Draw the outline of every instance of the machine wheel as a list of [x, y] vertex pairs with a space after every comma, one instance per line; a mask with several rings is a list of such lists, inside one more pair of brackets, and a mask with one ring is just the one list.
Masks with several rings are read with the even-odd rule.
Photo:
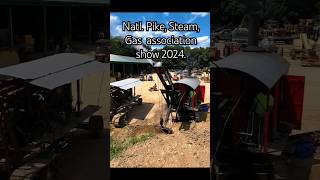
[[89, 120], [89, 129], [88, 127], [90, 135], [95, 138], [100, 138], [102, 136], [103, 132], [103, 118], [102, 116], [94, 115], [96, 116], [91, 116]]

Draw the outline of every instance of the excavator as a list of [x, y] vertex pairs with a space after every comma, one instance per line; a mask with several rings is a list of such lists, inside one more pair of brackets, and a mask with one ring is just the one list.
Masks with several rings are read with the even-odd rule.
[[160, 118], [160, 125], [162, 131], [168, 134], [172, 134], [173, 130], [167, 126], [168, 122], [177, 121], [184, 121], [197, 120], [196, 112], [199, 112], [201, 108], [199, 107], [204, 100], [204, 86], [199, 86], [200, 82], [197, 78], [187, 77], [180, 80], [173, 84], [172, 78], [168, 70], [163, 66], [162, 62], [157, 62], [153, 64], [154, 69], [158, 76], [164, 88], [160, 90], [167, 104], [167, 110], [164, 116]]

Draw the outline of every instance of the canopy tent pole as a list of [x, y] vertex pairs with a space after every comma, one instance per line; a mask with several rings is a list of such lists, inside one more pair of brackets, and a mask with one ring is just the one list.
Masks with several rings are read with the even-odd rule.
[[263, 152], [263, 153], [267, 153], [268, 151], [268, 147], [267, 147], [269, 139], [269, 121], [270, 111], [269, 113], [270, 109], [269, 105], [270, 103], [270, 90], [268, 90], [267, 95], [267, 101], [266, 112], [264, 116], [263, 131], [263, 147], [262, 145], [263, 149], [262, 148]]
[[44, 35], [43, 33], [44, 39], [44, 53], [47, 53], [47, 21], [46, 10], [46, 6], [44, 6], [42, 7], [43, 11], [43, 29]]
[[80, 115], [81, 102], [80, 104], [81, 99], [79, 98], [81, 98], [80, 95], [80, 81], [78, 78], [77, 83], [77, 103], [76, 101], [77, 105], [77, 114]]
[[68, 11], [68, 30], [69, 42], [71, 45], [72, 39], [72, 8], [73, 7], [69, 6]]
[[135, 86], [133, 89], [133, 95], [134, 97], [136, 93], [135, 92]]
[[8, 14], [9, 20], [8, 18], [9, 24], [10, 38], [10, 47], [13, 48], [14, 46], [13, 30], [13, 26], [12, 15], [12, 6], [9, 6], [8, 9]]
[[123, 72], [122, 76], [124, 76], [121, 78], [126, 78], [124, 75], [126, 74], [125, 70], [126, 72], [125, 64], [123, 64]]
[[91, 10], [92, 9], [88, 8], [88, 38], [90, 45], [92, 42], [92, 19]]

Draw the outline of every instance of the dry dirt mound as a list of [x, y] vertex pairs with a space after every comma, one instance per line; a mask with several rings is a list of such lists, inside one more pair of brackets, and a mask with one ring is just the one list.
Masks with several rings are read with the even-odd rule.
[[[143, 85], [136, 87], [136, 94], [140, 94], [143, 99], [143, 106], [136, 106], [128, 115], [130, 120], [130, 124], [123, 128], [115, 128], [111, 126], [111, 139], [118, 142], [115, 144], [113, 154], [117, 154], [111, 161], [111, 167], [209, 167], [210, 163], [210, 115], [206, 116], [206, 121], [188, 123], [184, 122], [174, 123], [173, 128], [174, 133], [169, 135], [162, 132], [159, 125], [160, 117], [163, 117], [166, 107], [165, 101], [160, 91], [150, 91], [147, 89], [156, 83], [159, 89], [163, 89], [157, 76], [154, 76], [155, 81], [144, 81]], [[206, 82], [206, 92], [205, 103], [210, 103], [210, 84]], [[139, 136], [144, 135], [151, 138], [142, 138], [143, 142]], [[135, 143], [127, 143], [133, 140]], [[130, 146], [125, 145], [130, 144]]]
[[179, 127], [181, 127], [181, 123], [176, 123], [174, 129], [174, 134], [169, 135], [161, 133], [156, 134], [155, 136], [147, 141], [136, 144], [125, 151], [117, 158], [113, 159], [111, 162], [111, 167], [209, 167], [210, 163], [210, 138], [209, 121], [197, 123], [193, 122], [188, 130], [179, 130]]

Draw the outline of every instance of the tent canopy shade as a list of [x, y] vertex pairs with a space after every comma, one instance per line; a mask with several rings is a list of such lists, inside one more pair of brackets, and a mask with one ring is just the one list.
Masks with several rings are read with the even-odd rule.
[[0, 69], [0, 74], [14, 77], [19, 78], [26, 80], [30, 79], [34, 79], [50, 74], [54, 73], [82, 64], [93, 60], [93, 58], [86, 56], [74, 53], [60, 53], [62, 54], [57, 54], [38, 59], [33, 61], [22, 63], [16, 65], [10, 66], [3, 68]]
[[149, 59], [137, 59], [134, 57], [125, 56], [110, 54], [110, 62], [124, 63], [128, 63], [145, 64], [151, 64], [151, 65], [153, 64], [153, 60]]
[[50, 90], [63, 85], [74, 81], [80, 79], [85, 76], [98, 72], [102, 72], [102, 71], [106, 70], [106, 66], [103, 63], [95, 61], [91, 61], [93, 62], [83, 64], [73, 68], [69, 69], [66, 70], [59, 73], [51, 74], [47, 76], [31, 81], [30, 83], [34, 85], [46, 88]]
[[184, 84], [190, 87], [194, 90], [199, 86], [200, 82], [197, 78], [184, 78], [180, 80], [175, 83], [176, 84]]
[[262, 83], [270, 90], [281, 77], [283, 75], [287, 73], [289, 68], [289, 63], [279, 55], [273, 53], [259, 52], [240, 52], [231, 55], [221, 60], [215, 62], [215, 64], [211, 65], [211, 68], [234, 69], [247, 74], [253, 77], [258, 80]]
[[111, 83], [109, 84], [112, 86], [117, 87], [121, 89], [127, 90], [132, 88], [140, 84], [141, 83], [143, 82], [138, 79], [134, 78], [129, 78], [127, 79], [126, 79], [118, 81]]
[[74, 53], [62, 53], [46, 57], [36, 60], [15, 65], [3, 68], [0, 69], [0, 75], [3, 75], [18, 78], [29, 81], [29, 83], [35, 85], [49, 89], [53, 89], [60, 86], [82, 78], [83, 77], [92, 73], [100, 72], [106, 69], [105, 64], [94, 60], [90, 57]]

